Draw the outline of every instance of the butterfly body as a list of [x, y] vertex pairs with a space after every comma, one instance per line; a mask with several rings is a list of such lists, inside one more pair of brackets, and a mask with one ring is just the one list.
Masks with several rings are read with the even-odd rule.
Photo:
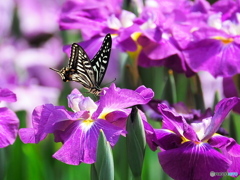
[[71, 48], [71, 55], [68, 63], [68, 67], [64, 67], [60, 70], [49, 68], [57, 72], [61, 77], [64, 82], [73, 81], [78, 82], [91, 93], [97, 95], [101, 94], [102, 89], [101, 91], [100, 85], [106, 72], [110, 55], [112, 42], [111, 35], [107, 34], [104, 40], [100, 49], [91, 61], [88, 56], [82, 47], [75, 43], [74, 42]]

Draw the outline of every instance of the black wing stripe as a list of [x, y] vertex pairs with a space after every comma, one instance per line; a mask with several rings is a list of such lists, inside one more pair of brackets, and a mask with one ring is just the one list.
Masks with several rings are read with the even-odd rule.
[[74, 42], [71, 48], [71, 54], [68, 64], [69, 69], [70, 68], [74, 68], [72, 69], [76, 68], [77, 58], [78, 60], [79, 53], [78, 49], [79, 45], [75, 43]]
[[100, 50], [98, 52], [91, 61], [91, 64], [94, 72], [94, 76], [96, 81], [96, 83], [99, 87], [101, 83], [106, 72], [109, 60], [111, 50], [112, 42], [111, 35], [109, 34], [107, 34], [106, 37], [105, 37], [101, 47], [100, 46]]

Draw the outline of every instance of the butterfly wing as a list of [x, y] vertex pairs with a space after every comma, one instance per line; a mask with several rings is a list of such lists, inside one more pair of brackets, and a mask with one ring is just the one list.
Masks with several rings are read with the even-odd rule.
[[109, 58], [111, 50], [112, 42], [111, 35], [107, 34], [104, 40], [100, 49], [94, 57], [92, 61], [91, 62], [88, 56], [82, 47], [75, 43], [73, 43], [71, 49], [71, 54], [68, 63], [68, 67], [64, 67], [60, 70], [55, 69], [53, 68], [49, 68], [57, 72], [61, 77], [63, 81], [73, 81], [81, 83], [82, 85], [92, 93], [98, 95], [101, 91], [100, 85], [106, 72], [109, 60]]
[[68, 62], [68, 67], [71, 68], [75, 69], [77, 66], [77, 60], [79, 51], [78, 50], [79, 45], [75, 43], [73, 43], [71, 47], [71, 53], [70, 58]]
[[88, 56], [81, 46], [77, 45], [79, 44], [74, 43], [72, 46], [72, 51], [71, 56], [69, 62], [69, 67], [71, 67], [76, 73], [75, 72], [72, 76], [72, 80], [78, 82], [80, 82], [85, 88], [90, 89], [95, 86], [95, 79], [93, 69]]
[[109, 34], [108, 33], [105, 37], [100, 49], [97, 53], [93, 58], [91, 61], [91, 65], [94, 73], [94, 77], [97, 86], [101, 86], [100, 85], [103, 79], [107, 69], [108, 64], [111, 51], [112, 41], [111, 35]]

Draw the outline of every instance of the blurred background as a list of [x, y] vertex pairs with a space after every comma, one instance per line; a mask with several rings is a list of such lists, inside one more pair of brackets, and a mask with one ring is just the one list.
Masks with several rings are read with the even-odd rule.
[[[35, 107], [43, 104], [50, 103], [56, 105], [61, 105], [67, 107], [67, 96], [73, 88], [77, 88], [81, 90], [85, 96], [89, 96], [80, 84], [74, 82], [68, 83], [63, 82], [58, 74], [48, 68], [50, 67], [60, 69], [67, 65], [69, 45], [75, 42], [80, 42], [85, 38], [80, 29], [70, 29], [59, 27], [60, 14], [64, 12], [62, 8], [66, 0], [0, 0], [0, 87], [9, 89], [17, 95], [17, 102], [9, 104], [1, 102], [1, 106], [7, 106], [16, 112], [20, 120], [20, 128], [31, 127], [31, 114]], [[187, 79], [185, 74], [175, 72], [166, 67], [148, 67], [150, 68], [139, 67], [131, 60], [132, 54], [115, 46], [112, 51], [110, 64], [102, 86], [108, 86], [116, 78], [115, 82], [119, 87], [133, 89], [142, 84], [154, 90], [156, 99], [166, 100], [171, 103], [182, 101], [186, 103], [188, 107], [204, 110], [208, 107], [214, 107], [214, 106], [223, 92], [219, 91], [219, 95], [214, 93], [213, 88], [220, 89], [221, 80], [214, 78], [208, 74], [195, 75]], [[67, 165], [52, 158], [52, 155], [61, 147], [61, 143], [54, 143], [53, 136], [50, 135], [43, 141], [38, 144], [23, 144], [18, 137], [13, 145], [0, 149], [0, 180], [65, 180], [90, 179], [90, 165], [86, 164], [82, 164], [78, 166]], [[162, 170], [158, 161], [157, 152], [152, 152], [147, 146], [143, 170], [143, 179], [170, 179]], [[131, 179], [130, 170], [127, 165], [127, 160], [123, 158], [125, 153], [125, 139], [122, 137], [119, 142], [113, 149], [116, 170], [115, 175], [117, 180], [127, 179]], [[223, 124], [230, 133], [230, 137], [234, 137], [240, 144], [240, 128], [239, 123], [240, 117], [238, 113], [230, 115], [228, 123]], [[136, 11], [134, 8], [139, 1], [125, 0], [124, 5], [125, 9]], [[149, 122], [156, 128], [161, 128], [161, 122], [149, 118]], [[204, 85], [205, 79], [212, 79], [213, 83]], [[235, 82], [239, 82], [239, 74], [234, 77]], [[210, 95], [204, 97], [202, 91]], [[225, 177], [222, 179], [234, 179], [229, 177]], [[90, 45], [83, 44], [83, 48]], [[96, 101], [96, 97], [89, 95]], [[100, 44], [95, 48], [96, 49], [100, 48]], [[91, 58], [94, 54], [89, 55]], [[177, 99], [173, 99], [176, 95]]]

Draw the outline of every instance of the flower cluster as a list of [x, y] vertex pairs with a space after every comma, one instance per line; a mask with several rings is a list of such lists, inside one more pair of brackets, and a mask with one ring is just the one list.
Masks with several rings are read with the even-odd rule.
[[[79, 43], [87, 52], [92, 58], [106, 33], [110, 33], [114, 37], [113, 46], [113, 51], [109, 73], [107, 71], [107, 77], [112, 74], [117, 77], [118, 67], [125, 63], [119, 60], [119, 50], [128, 54], [134, 60], [134, 64], [146, 68], [163, 66], [171, 69], [178, 73], [183, 73], [188, 77], [198, 74], [201, 80], [202, 87], [204, 98], [205, 107], [213, 107], [214, 97], [217, 91], [221, 99], [225, 97], [239, 96], [237, 91], [229, 93], [229, 89], [237, 89], [235, 84], [231, 83], [233, 76], [240, 73], [239, 46], [239, 2], [232, 0], [220, 0], [211, 5], [207, 0], [198, 0], [194, 1], [186, 0], [177, 1], [173, 0], [168, 1], [164, 0], [147, 0], [144, 5], [139, 1], [135, 1], [134, 6], [137, 12], [135, 13], [121, 8], [124, 2], [120, 0], [113, 1], [109, 5], [107, 0], [100, 3], [93, 0], [89, 2], [80, 2], [76, 0], [69, 0], [64, 3], [60, 14], [59, 25], [62, 30], [77, 29], [81, 31], [84, 41]], [[70, 53], [70, 48], [66, 45], [65, 52]], [[232, 87], [229, 87], [229, 81]], [[240, 112], [235, 108], [234, 110]]]
[[[0, 70], [1, 80], [0, 78], [1, 87], [8, 88], [15, 92], [18, 96], [18, 101], [14, 105], [10, 105], [13, 110], [17, 111], [24, 110], [28, 112], [30, 117], [33, 107], [45, 103], [56, 102], [62, 87], [61, 82], [56, 74], [49, 71], [49, 67], [56, 66], [61, 63], [63, 59], [62, 46], [60, 36], [56, 34], [58, 29], [57, 18], [58, 18], [57, 14], [60, 4], [55, 1], [49, 2], [44, 0], [42, 1], [37, 1], [33, 2], [28, 0], [10, 0], [0, 4], [2, 14], [2, 18], [0, 30], [0, 44], [1, 42], [0, 51], [1, 55], [0, 60]], [[16, 19], [13, 15], [16, 8], [19, 22], [15, 23]], [[17, 26], [13, 31], [11, 26]]]
[[68, 0], [63, 6], [61, 13], [59, 22], [60, 26], [63, 30], [70, 29], [77, 29], [81, 30], [84, 39], [90, 41], [95, 44], [100, 37], [107, 33], [115, 34], [116, 38], [114, 46], [128, 52], [135, 52], [138, 64], [143, 67], [160, 66], [166, 66], [178, 72], [183, 72], [189, 76], [200, 71], [206, 71], [210, 73], [215, 77], [219, 76], [224, 77], [230, 77], [240, 72], [239, 63], [239, 20], [238, 16], [239, 2], [231, 0], [221, 0], [211, 5], [205, 0], [192, 1], [186, 0], [176, 1], [172, 0], [168, 1], [162, 0], [147, 0], [144, 7], [140, 2], [136, 4], [139, 15], [137, 16], [129, 11], [121, 9], [123, 1], [115, 0], [108, 4], [107, 0], [100, 3], [94, 0], [85, 2], [80, 2], [76, 0]]

